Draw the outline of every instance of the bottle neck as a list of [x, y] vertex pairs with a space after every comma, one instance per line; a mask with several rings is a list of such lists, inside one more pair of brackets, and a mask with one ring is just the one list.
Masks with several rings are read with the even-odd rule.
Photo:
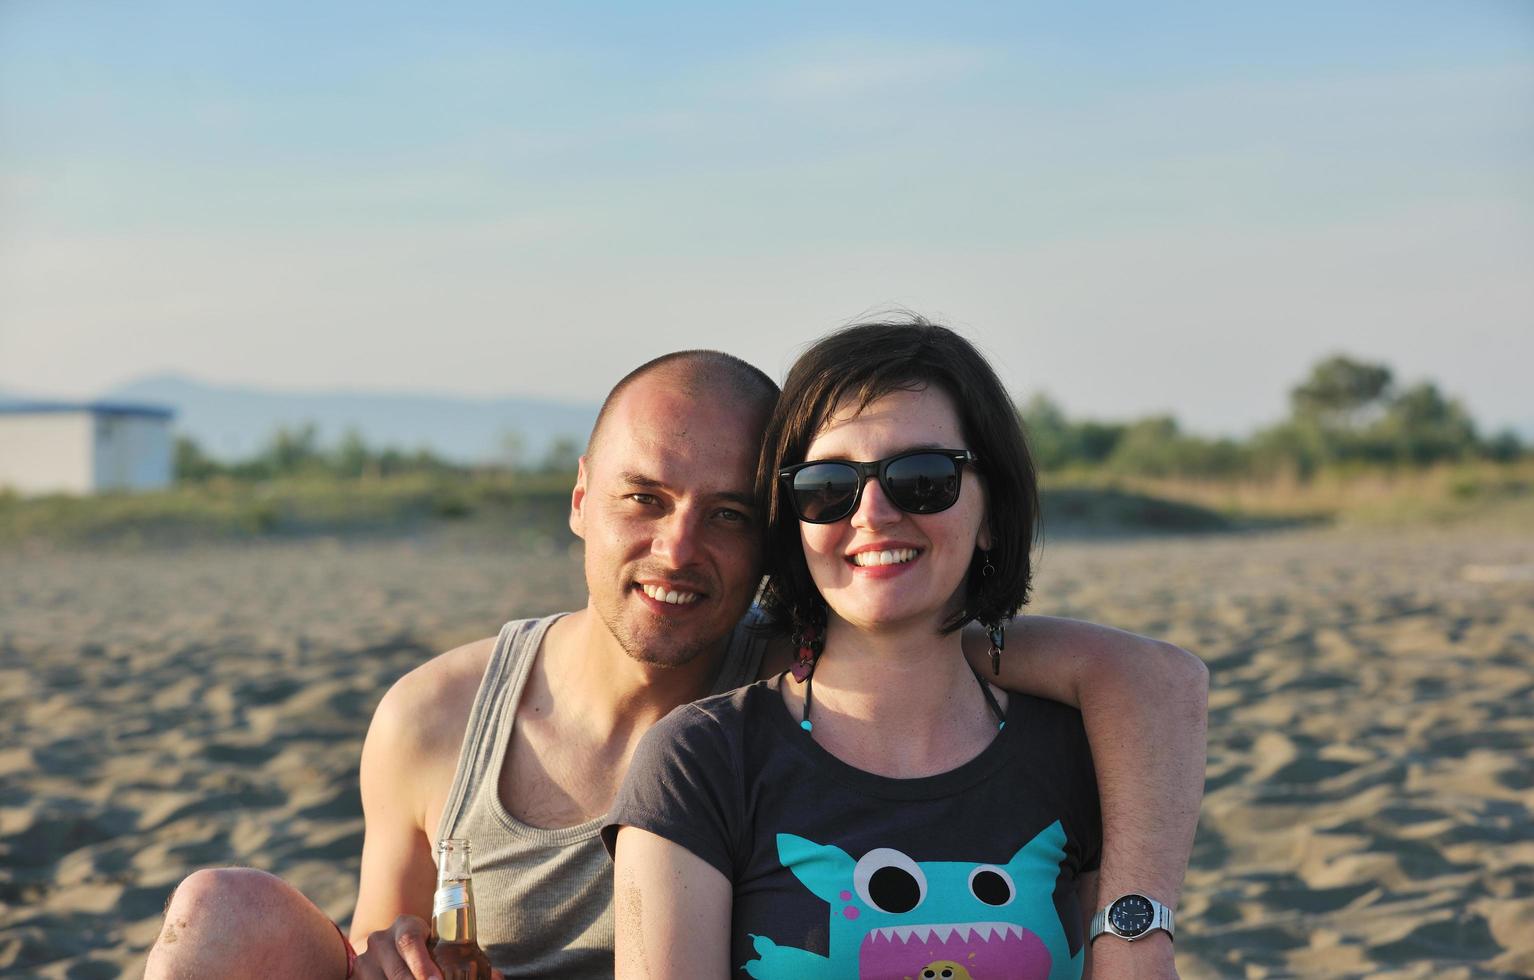
[[458, 943], [474, 943], [478, 937], [472, 886], [472, 868], [468, 841], [459, 839], [444, 839], [438, 845], [438, 885], [434, 898], [432, 934], [439, 942]]
[[441, 877], [434, 897], [431, 935], [439, 942], [450, 943], [477, 943], [477, 927], [472, 886], [472, 881], [467, 877], [452, 879]]
[[469, 842], [465, 839], [454, 839], [450, 838], [439, 841], [437, 859], [439, 885], [451, 880], [468, 880], [472, 874], [471, 852]]

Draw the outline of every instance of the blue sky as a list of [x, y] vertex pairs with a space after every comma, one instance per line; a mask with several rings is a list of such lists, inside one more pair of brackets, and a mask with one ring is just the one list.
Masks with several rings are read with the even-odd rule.
[[1006, 5], [642, 5], [127, 3], [13, 0], [0, 6], [0, 388], [77, 397], [153, 371], [282, 388], [338, 387], [595, 400], [627, 369], [663, 350], [704, 345], [737, 352], [779, 376], [806, 341], [866, 311], [901, 305], [945, 320], [980, 342], [1020, 397], [1045, 390], [1075, 413], [1114, 418], [1168, 410], [1199, 431], [1243, 431], [1283, 413], [1285, 392], [1316, 359], [1338, 350], [1391, 364], [1403, 380], [1433, 377], [1489, 424], [1534, 425], [1527, 369], [1534, 354], [1534, 5], [1516, 2]]

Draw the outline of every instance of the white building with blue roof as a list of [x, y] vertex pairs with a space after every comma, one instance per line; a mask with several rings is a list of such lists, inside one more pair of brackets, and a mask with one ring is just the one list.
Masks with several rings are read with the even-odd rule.
[[134, 491], [160, 489], [169, 486], [173, 478], [173, 410], [161, 406], [117, 403], [14, 402], [0, 404], [0, 486], [24, 495], [59, 493], [85, 495], [108, 491]]

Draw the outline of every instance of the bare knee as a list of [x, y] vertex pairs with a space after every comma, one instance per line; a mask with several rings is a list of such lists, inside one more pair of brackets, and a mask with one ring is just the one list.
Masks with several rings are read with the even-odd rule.
[[224, 976], [233, 964], [269, 963], [274, 949], [291, 948], [294, 937], [327, 929], [334, 933], [328, 919], [298, 891], [270, 873], [248, 868], [199, 869], [181, 882], [168, 898], [163, 928], [149, 956], [146, 977], [153, 978], [193, 975], [218, 963]]
[[173, 891], [166, 904], [167, 925], [175, 919], [190, 927], [209, 916], [233, 913], [248, 914], [257, 910], [281, 908], [287, 895], [295, 891], [279, 878], [266, 872], [250, 868], [214, 868], [196, 871], [181, 882]]

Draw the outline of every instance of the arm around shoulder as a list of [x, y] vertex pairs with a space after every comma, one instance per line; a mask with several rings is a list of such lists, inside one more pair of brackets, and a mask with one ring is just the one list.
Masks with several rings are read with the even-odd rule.
[[[1103, 852], [1097, 883], [1099, 905], [1130, 892], [1143, 893], [1175, 908], [1189, 860], [1203, 794], [1209, 673], [1202, 660], [1176, 645], [1101, 626], [1066, 619], [1028, 616], [1017, 620], [1002, 658], [1001, 686], [1072, 704], [1081, 710], [1096, 770], [1102, 814]], [[1171, 943], [1164, 937], [1094, 951], [1098, 976], [1140, 975], [1172, 977]], [[966, 641], [966, 651], [974, 661], [973, 643]]]
[[[1145, 688], [1147, 695], [1201, 703], [1207, 702], [1208, 670], [1202, 659], [1174, 644], [1094, 623], [1058, 617], [1028, 615], [1018, 617], [1008, 626], [996, 684], [1006, 689], [1043, 697], [1083, 709], [1103, 685]], [[973, 625], [965, 630], [964, 647], [968, 660], [987, 677], [994, 677], [985, 632]]]

